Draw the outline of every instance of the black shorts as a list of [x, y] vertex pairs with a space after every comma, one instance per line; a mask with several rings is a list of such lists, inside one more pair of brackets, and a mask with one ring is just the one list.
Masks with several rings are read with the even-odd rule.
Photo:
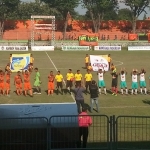
[[60, 88], [58, 87], [62, 88], [63, 87], [62, 82], [57, 82], [57, 88]]
[[112, 80], [112, 87], [117, 87], [117, 81], [116, 80]]
[[81, 85], [81, 81], [75, 81], [75, 85], [78, 86], [76, 85]]
[[86, 88], [87, 87], [91, 85], [91, 81], [86, 81], [85, 84]]
[[67, 87], [72, 87], [73, 85], [72, 81], [68, 80], [67, 79], [66, 86]]

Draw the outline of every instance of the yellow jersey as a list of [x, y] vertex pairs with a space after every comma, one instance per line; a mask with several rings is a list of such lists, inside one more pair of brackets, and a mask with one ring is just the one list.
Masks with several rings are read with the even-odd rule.
[[80, 73], [78, 74], [77, 72], [75, 75], [75, 81], [81, 81], [82, 79], [82, 74]]
[[34, 62], [34, 58], [32, 57], [30, 57], [30, 63], [33, 63]]
[[109, 57], [107, 58], [108, 62], [111, 62], [112, 61], [111, 57]]
[[85, 57], [85, 63], [89, 63], [89, 57]]
[[55, 78], [56, 81], [58, 82], [62, 82], [63, 81], [63, 77], [60, 73], [60, 75], [56, 75]]
[[87, 72], [85, 75], [85, 81], [92, 81], [92, 74], [90, 73], [88, 74]]
[[67, 73], [66, 77], [68, 81], [69, 81], [74, 78], [74, 74], [72, 73]]

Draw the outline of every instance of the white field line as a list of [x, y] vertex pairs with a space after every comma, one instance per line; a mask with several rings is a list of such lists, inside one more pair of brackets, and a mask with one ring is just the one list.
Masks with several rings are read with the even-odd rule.
[[125, 108], [123, 109], [128, 108], [150, 108], [150, 106], [111, 106], [109, 107], [100, 107], [98, 108], [105, 109], [109, 109], [107, 108], [114, 109], [118, 109]]
[[[46, 69], [44, 70], [51, 69], [56, 69], [54, 67], [52, 68], [39, 68], [39, 69], [43, 70]], [[57, 68], [58, 70], [65, 69], [70, 69], [68, 68]]]
[[[57, 72], [58, 70], [56, 66], [46, 51], [45, 52], [50, 61], [54, 67]], [[75, 103], [75, 99], [72, 93], [71, 92], [71, 96]], [[63, 78], [63, 82], [66, 87], [66, 83], [64, 79]]]
[[123, 62], [114, 60], [112, 61], [117, 62], [119, 63], [114, 66], [117, 66], [123, 65]]

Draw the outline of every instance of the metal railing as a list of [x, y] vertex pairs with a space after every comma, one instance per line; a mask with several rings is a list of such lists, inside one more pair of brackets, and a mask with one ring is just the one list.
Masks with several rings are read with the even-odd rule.
[[[77, 148], [77, 144], [79, 136], [78, 116], [74, 116], [68, 115], [70, 116], [53, 116], [48, 119], [44, 117], [20, 118], [0, 118], [0, 149], [3, 150], [33, 150], [31, 149], [38, 150], [63, 150], [61, 149], [76, 150]], [[133, 149], [138, 150], [150, 150], [150, 116], [117, 116], [119, 117], [111, 116], [109, 117], [105, 115], [91, 115], [93, 123], [89, 128], [89, 133], [87, 143], [87, 149], [92, 150], [129, 150]]]

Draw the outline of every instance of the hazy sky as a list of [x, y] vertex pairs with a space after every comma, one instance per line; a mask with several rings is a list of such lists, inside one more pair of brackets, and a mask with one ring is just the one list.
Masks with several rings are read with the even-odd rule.
[[[86, 9], [83, 9], [81, 5], [79, 7], [74, 10], [76, 10], [80, 13], [78, 14], [84, 15], [86, 11]], [[119, 7], [120, 5], [120, 8], [127, 8], [124, 4], [120, 3]], [[146, 9], [147, 13], [147, 15], [145, 16], [149, 17], [150, 15], [150, 10], [148, 9]], [[143, 19], [144, 13], [142, 13], [139, 18], [139, 19]], [[27, 1], [25, 2], [29, 1], [27, 2], [31, 1], [35, 1], [33, 0], [20, 0], [23, 1]]]

